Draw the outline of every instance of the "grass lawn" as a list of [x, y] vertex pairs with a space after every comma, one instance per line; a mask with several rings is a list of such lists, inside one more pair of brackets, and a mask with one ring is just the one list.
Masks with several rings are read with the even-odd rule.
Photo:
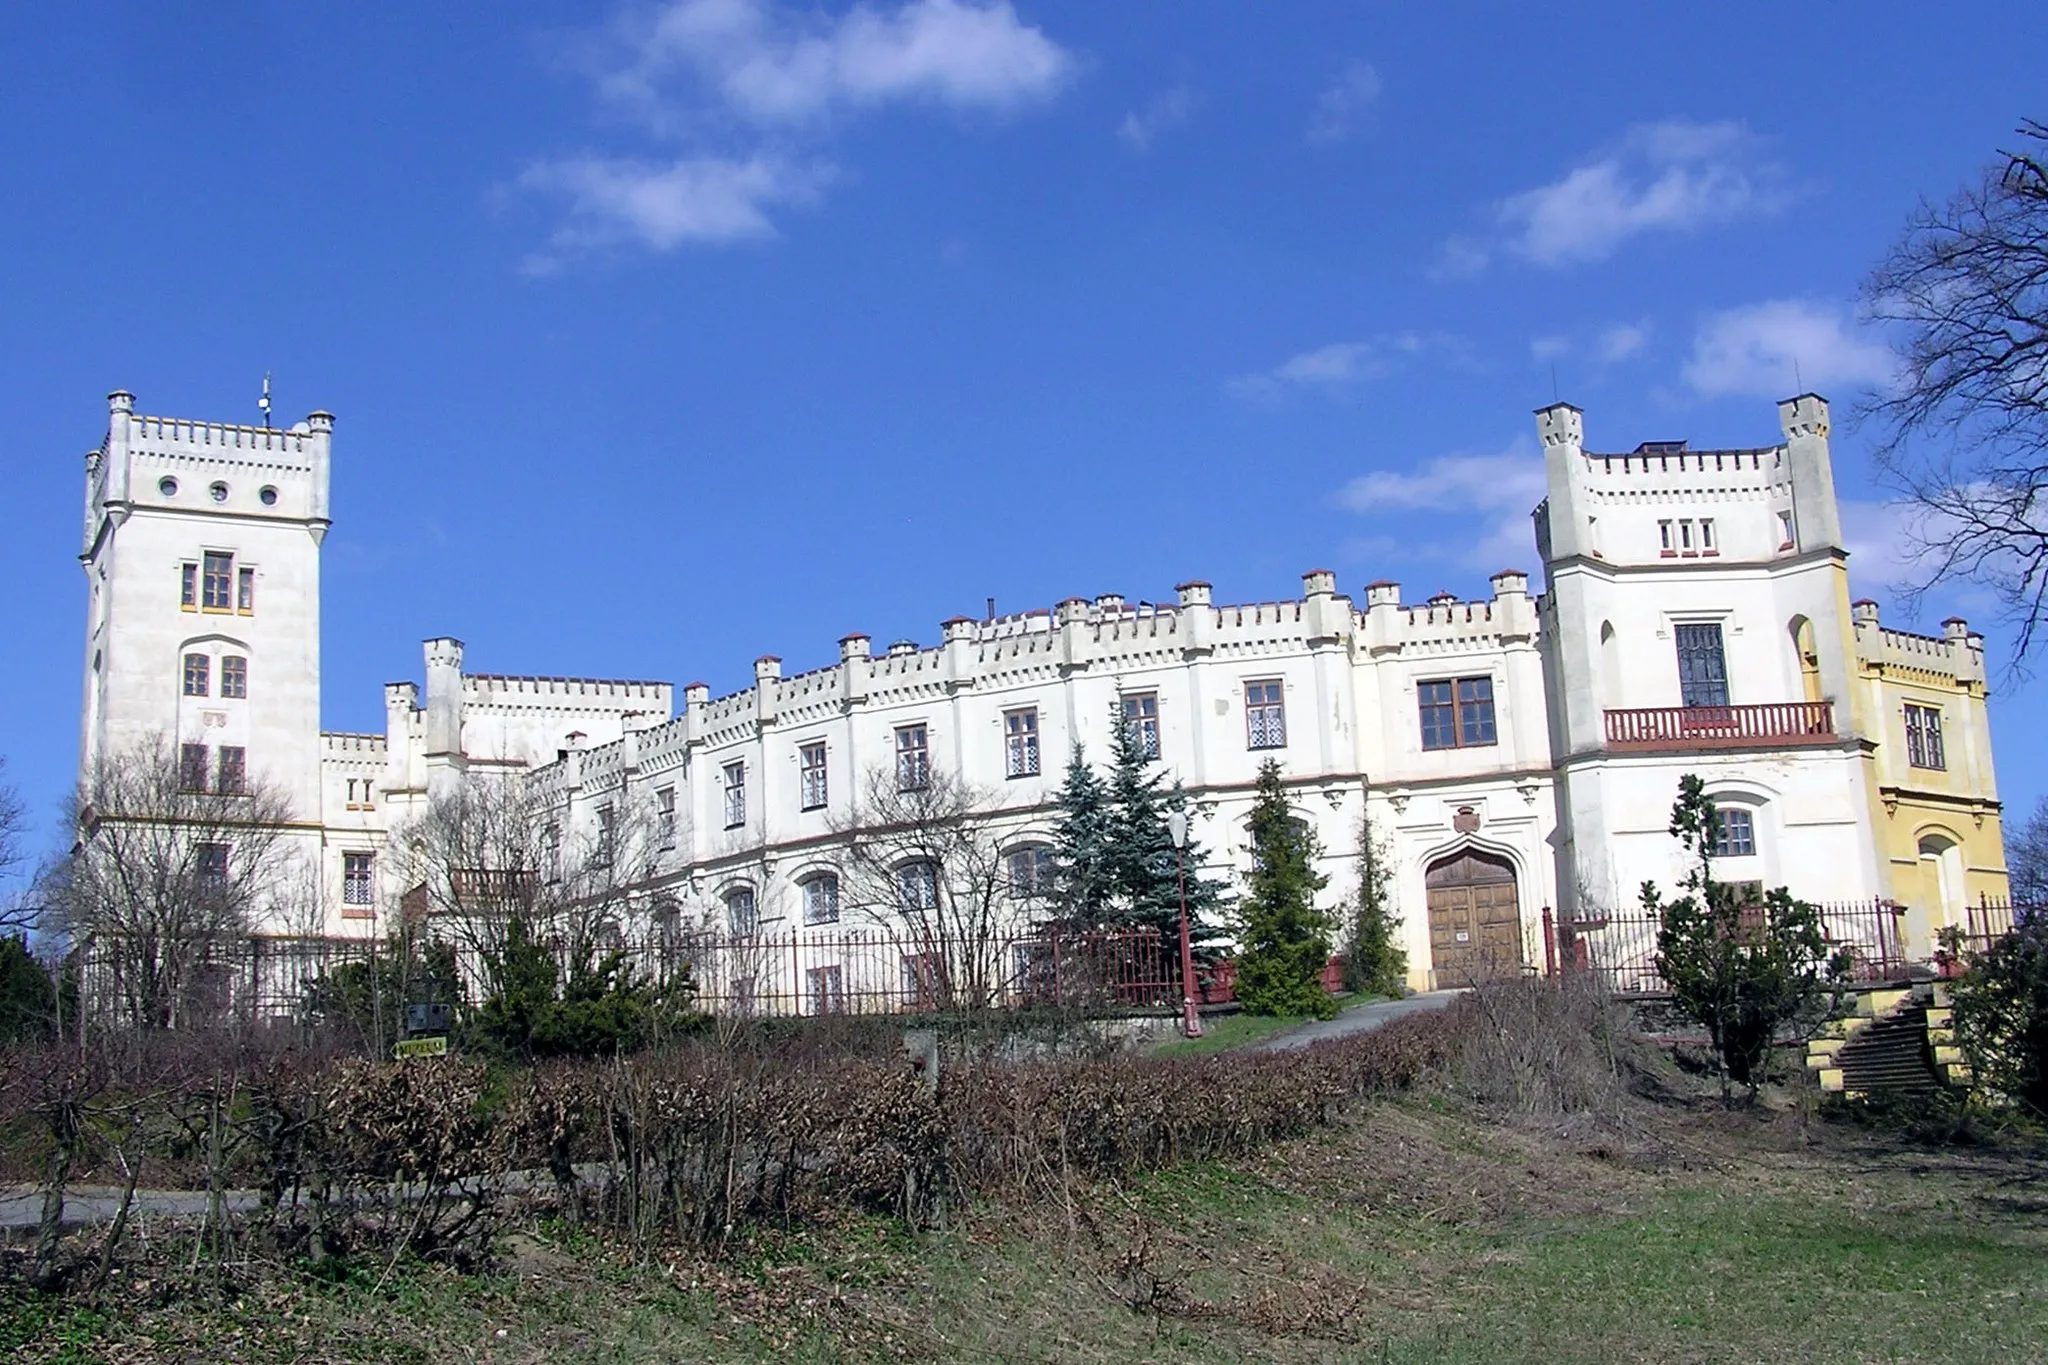
[[914, 1236], [886, 1220], [854, 1218], [834, 1228], [763, 1238], [720, 1264], [680, 1256], [637, 1264], [578, 1232], [545, 1227], [507, 1239], [504, 1268], [487, 1276], [403, 1266], [379, 1287], [379, 1265], [340, 1285], [270, 1278], [216, 1303], [142, 1296], [92, 1312], [0, 1298], [0, 1335], [14, 1365], [60, 1360], [643, 1362], [678, 1360], [1185, 1361], [1867, 1361], [2048, 1360], [2048, 1238], [2039, 1150], [1922, 1151], [1865, 1131], [1709, 1111], [1644, 1111], [1621, 1130], [1544, 1129], [1493, 1122], [1449, 1101], [1417, 1096], [1370, 1106], [1335, 1129], [1238, 1163], [1187, 1166], [1014, 1213], [988, 1209], [943, 1231]]
[[[1257, 1016], [1241, 1012], [1203, 1020], [1203, 1037], [1195, 1039], [1177, 1037], [1152, 1047], [1151, 1056], [1195, 1056], [1228, 1050], [1250, 1044], [1285, 1030], [1311, 1021], [1312, 1016]], [[1339, 997], [1339, 1013], [1385, 998], [1371, 994]]]

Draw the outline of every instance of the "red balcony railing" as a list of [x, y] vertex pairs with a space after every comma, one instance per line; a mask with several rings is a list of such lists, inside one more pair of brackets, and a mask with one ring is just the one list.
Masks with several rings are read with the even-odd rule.
[[1831, 701], [1727, 706], [1687, 707], [1605, 710], [1606, 743], [1610, 749], [1764, 747], [1831, 742], [1834, 738]]

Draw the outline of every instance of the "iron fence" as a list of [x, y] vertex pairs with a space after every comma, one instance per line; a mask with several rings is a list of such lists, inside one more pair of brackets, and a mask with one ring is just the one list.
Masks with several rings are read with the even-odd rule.
[[[1659, 918], [1646, 910], [1636, 909], [1584, 918], [1551, 920], [1546, 912], [1546, 959], [1560, 970], [1588, 971], [1600, 975], [1611, 992], [1624, 995], [1665, 995], [1670, 989], [1657, 969]], [[1867, 984], [1906, 979], [1910, 965], [1904, 929], [1905, 905], [1882, 899], [1818, 903], [1822, 932], [1831, 952], [1845, 952], [1852, 981]]]

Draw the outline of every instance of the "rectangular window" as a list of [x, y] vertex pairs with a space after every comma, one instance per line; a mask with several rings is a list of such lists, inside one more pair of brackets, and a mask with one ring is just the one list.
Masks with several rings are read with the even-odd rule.
[[254, 569], [242, 566], [237, 572], [236, 583], [236, 608], [239, 614], [253, 614]]
[[1255, 750], [1284, 748], [1286, 744], [1286, 732], [1282, 683], [1276, 680], [1253, 682], [1245, 684], [1245, 698], [1248, 748]]
[[248, 662], [245, 656], [226, 656], [221, 660], [220, 695], [224, 698], [246, 698], [248, 681]]
[[928, 786], [930, 779], [928, 733], [926, 725], [916, 724], [896, 728], [896, 773], [899, 790], [904, 791], [922, 790]]
[[231, 858], [231, 845], [224, 843], [208, 842], [198, 844], [195, 848], [195, 866], [199, 880], [206, 884], [216, 886], [224, 884], [229, 878]]
[[1422, 681], [1417, 688], [1422, 747], [1428, 750], [1494, 745], [1497, 741], [1491, 677]]
[[1796, 548], [1796, 539], [1794, 515], [1791, 510], [1783, 510], [1778, 513], [1781, 541], [1779, 551], [1788, 551]]
[[1750, 811], [1737, 807], [1716, 809], [1717, 825], [1713, 856], [1722, 858], [1754, 856], [1756, 850], [1753, 817]]
[[1007, 860], [1010, 890], [1013, 897], [1027, 899], [1049, 894], [1052, 890], [1055, 868], [1053, 849], [1047, 846], [1036, 845], [1011, 852]]
[[915, 1009], [933, 1009], [939, 1004], [941, 975], [940, 959], [936, 953], [905, 954], [902, 959], [902, 979], [905, 1004]]
[[344, 883], [343, 888], [343, 903], [345, 907], [367, 908], [373, 906], [375, 885], [375, 859], [372, 853], [346, 852], [343, 856]]
[[736, 935], [751, 935], [758, 931], [759, 924], [755, 892], [750, 887], [739, 887], [728, 892], [725, 898], [729, 931]]
[[1006, 745], [1006, 771], [1009, 778], [1038, 775], [1040, 771], [1040, 750], [1038, 728], [1038, 713], [1034, 708], [1004, 712], [1004, 722]]
[[806, 969], [806, 985], [810, 1003], [810, 1012], [814, 1015], [833, 1015], [846, 1013], [846, 999], [842, 966], [835, 964]]
[[1660, 555], [1665, 557], [1676, 556], [1676, 549], [1674, 535], [1673, 522], [1669, 520], [1660, 520], [1658, 524], [1660, 541]]
[[1710, 519], [1702, 519], [1699, 523], [1700, 549], [1703, 555], [1718, 555], [1718, 549], [1716, 541], [1714, 521]]
[[196, 610], [198, 594], [198, 567], [196, 563], [187, 562], [181, 565], [180, 576], [180, 604], [182, 609], [189, 611]]
[[210, 689], [210, 661], [207, 655], [196, 653], [187, 653], [183, 659], [183, 694], [187, 696], [208, 696]]
[[233, 556], [226, 553], [206, 552], [203, 558], [201, 607], [208, 611], [230, 611], [232, 606]]
[[222, 746], [219, 751], [217, 775], [217, 789], [220, 794], [229, 795], [245, 794], [247, 790], [246, 751], [242, 746]]
[[802, 898], [804, 921], [808, 926], [837, 923], [840, 915], [838, 878], [828, 873], [815, 876], [802, 883]]
[[827, 747], [824, 741], [815, 741], [799, 747], [800, 791], [800, 808], [804, 810], [822, 809], [828, 803]]
[[1931, 770], [1945, 770], [1945, 753], [1940, 709], [1909, 704], [1904, 707], [1908, 759], [1911, 766]]
[[658, 847], [664, 851], [675, 847], [676, 807], [675, 791], [673, 787], [664, 787], [656, 791]]
[[1683, 555], [1693, 555], [1696, 551], [1694, 536], [1694, 522], [1690, 519], [1680, 519], [1678, 523], [1680, 535], [1680, 550]]
[[724, 786], [725, 826], [729, 829], [744, 826], [747, 818], [745, 779], [746, 769], [743, 761], [736, 761], [723, 766]]
[[1675, 632], [1683, 706], [1689, 708], [1729, 706], [1729, 697], [1721, 628], [1718, 623], [1703, 624], [1678, 624]]
[[908, 911], [921, 912], [936, 910], [938, 903], [938, 895], [935, 865], [927, 861], [918, 861], [905, 864], [897, 872], [898, 893], [902, 908]]
[[1160, 742], [1157, 693], [1152, 692], [1125, 694], [1121, 700], [1123, 718], [1134, 746], [1147, 760], [1157, 760], [1160, 756]]
[[599, 866], [610, 866], [615, 850], [615, 819], [613, 807], [608, 804], [598, 806], [595, 811], [596, 827], [596, 842], [594, 852], [594, 862]]
[[187, 743], [180, 746], [180, 789], [186, 792], [203, 792], [207, 788], [210, 765], [210, 753], [207, 745]]
[[552, 822], [545, 826], [542, 835], [542, 855], [543, 873], [547, 881], [551, 883], [560, 881], [561, 849], [561, 830], [559, 824]]

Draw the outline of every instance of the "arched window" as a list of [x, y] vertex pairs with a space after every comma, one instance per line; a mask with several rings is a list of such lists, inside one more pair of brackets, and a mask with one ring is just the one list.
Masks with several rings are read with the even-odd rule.
[[840, 917], [840, 886], [838, 877], [830, 872], [821, 872], [807, 878], [800, 883], [802, 898], [804, 924], [809, 925], [836, 924]]
[[729, 931], [737, 935], [753, 934], [758, 928], [758, 917], [755, 893], [752, 887], [743, 885], [734, 887], [725, 893], [724, 900]]
[[1010, 894], [1015, 898], [1028, 899], [1050, 895], [1053, 889], [1056, 870], [1053, 848], [1045, 845], [1029, 845], [1011, 851], [1006, 858]]
[[903, 863], [897, 870], [896, 876], [898, 896], [901, 908], [906, 912], [923, 913], [936, 910], [938, 906], [938, 881], [936, 864], [926, 860]]

